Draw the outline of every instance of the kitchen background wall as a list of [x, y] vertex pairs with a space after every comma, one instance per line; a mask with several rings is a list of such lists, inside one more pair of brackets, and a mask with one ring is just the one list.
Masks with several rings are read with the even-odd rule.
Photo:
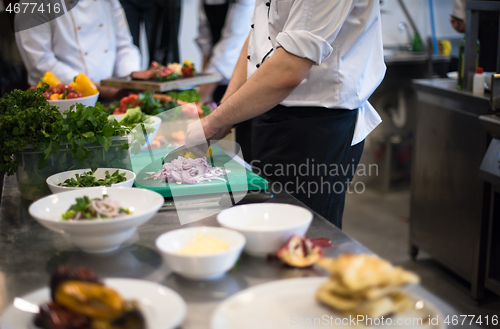
[[[183, 0], [182, 15], [179, 41], [180, 43], [180, 55], [181, 59], [189, 59], [193, 61], [199, 69], [202, 63], [202, 56], [195, 42], [198, 32], [198, 12], [199, 0]], [[397, 1], [398, 0], [383, 0], [381, 5], [382, 15], [382, 22], [384, 45], [389, 47], [405, 45], [408, 42], [406, 33], [402, 33], [397, 29], [400, 22], [408, 23], [406, 18]], [[434, 10], [437, 39], [456, 38], [461, 38], [460, 34], [454, 31], [449, 22], [449, 18], [453, 7], [453, 0], [434, 0]], [[429, 1], [425, 0], [403, 0], [413, 18], [424, 42], [431, 35], [431, 26], [429, 5]]]

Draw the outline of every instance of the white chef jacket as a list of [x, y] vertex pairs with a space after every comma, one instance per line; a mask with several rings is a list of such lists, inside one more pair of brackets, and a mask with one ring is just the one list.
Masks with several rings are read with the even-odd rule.
[[381, 122], [381, 118], [367, 100], [383, 79], [386, 68], [384, 63], [379, 0], [256, 0], [248, 51], [248, 61], [247, 72], [249, 78], [266, 59], [270, 57], [278, 47], [282, 47], [288, 52], [297, 56], [311, 60], [315, 64], [302, 82], [281, 104], [285, 106], [312, 106], [348, 109], [359, 109], [352, 145], [359, 143]]
[[219, 73], [228, 81], [231, 77], [244, 44], [251, 30], [250, 23], [253, 13], [255, 5], [255, 0], [236, 0], [230, 2], [223, 29], [222, 28], [221, 38], [217, 44], [213, 45], [209, 23], [206, 16], [203, 3], [215, 5], [218, 4], [224, 4], [226, 0], [201, 0], [199, 12], [199, 35], [196, 40], [203, 54], [211, 57], [206, 70], [207, 73]]
[[69, 84], [78, 73], [84, 73], [95, 82], [113, 76], [122, 77], [140, 69], [140, 56], [138, 48], [133, 44], [132, 39], [123, 9], [118, 0], [80, 0], [74, 8], [56, 19], [35, 27], [15, 33], [17, 45], [28, 72], [28, 81], [30, 85], [36, 85], [45, 72], [50, 71], [56, 75], [62, 83]]

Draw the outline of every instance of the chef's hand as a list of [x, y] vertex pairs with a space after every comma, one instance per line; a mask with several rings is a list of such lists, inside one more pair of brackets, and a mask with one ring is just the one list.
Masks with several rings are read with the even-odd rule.
[[188, 125], [186, 136], [185, 144], [188, 149], [192, 152], [198, 155], [202, 155], [206, 153], [209, 145], [208, 140], [219, 140], [223, 138], [231, 132], [232, 126], [218, 127], [216, 123], [212, 121], [213, 116], [209, 115], [208, 116], [198, 121], [198, 120]]

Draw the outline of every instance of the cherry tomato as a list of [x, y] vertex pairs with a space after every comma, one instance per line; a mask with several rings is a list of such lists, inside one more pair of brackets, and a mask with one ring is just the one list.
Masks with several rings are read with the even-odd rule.
[[68, 91], [68, 93], [75, 91], [74, 90], [74, 88], [70, 85], [66, 85], [65, 87]]
[[55, 93], [54, 89], [56, 89], [52, 86], [50, 86], [48, 90], [49, 93]]
[[48, 92], [44, 92], [43, 95], [46, 97], [47, 101], [50, 97], [50, 94]]
[[54, 93], [61, 94], [64, 92], [65, 86], [63, 83], [61, 83], [56, 87], [54, 89]]
[[37, 89], [36, 86], [32, 86], [28, 89], [31, 90]]

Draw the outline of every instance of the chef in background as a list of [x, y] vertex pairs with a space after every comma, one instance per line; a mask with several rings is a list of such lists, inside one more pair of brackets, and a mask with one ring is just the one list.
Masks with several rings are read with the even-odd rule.
[[[251, 31], [241, 53], [225, 95], [220, 106], [199, 122], [189, 125], [185, 144], [199, 154], [203, 146], [198, 146], [206, 139], [220, 139], [237, 123], [253, 118], [251, 136], [253, 165], [258, 168], [261, 174], [279, 184], [281, 190], [291, 194], [341, 229], [345, 195], [361, 157], [365, 137], [381, 122], [381, 118], [367, 100], [383, 79], [385, 71], [379, 1], [367, 0], [257, 0], [251, 26]], [[320, 164], [326, 166], [327, 171], [317, 172]]]
[[[255, 0], [201, 0], [199, 11], [199, 34], [196, 40], [203, 54], [203, 73], [217, 73], [223, 76], [223, 81], [219, 83], [212, 83], [199, 86], [200, 97], [203, 102], [212, 101], [219, 103], [225, 93], [242, 49], [248, 35], [251, 29], [250, 23], [254, 10], [255, 4]], [[235, 136], [236, 142], [240, 145], [242, 153], [246, 160], [250, 161], [251, 152], [248, 137], [250, 130], [250, 122], [245, 122], [238, 125], [235, 131]]]
[[[122, 77], [140, 69], [140, 57], [138, 48], [134, 45], [132, 39], [123, 9], [118, 0], [80, 0], [76, 6], [65, 14], [43, 24], [24, 30], [15, 33], [17, 46], [28, 72], [28, 83], [35, 87], [43, 75], [49, 71], [56, 75], [62, 83], [69, 84], [78, 73], [85, 74], [96, 83], [102, 98], [111, 100], [125, 96], [126, 91], [117, 88], [101, 86], [99, 82], [103, 79], [111, 77]], [[16, 14], [15, 25], [21, 24]]]

